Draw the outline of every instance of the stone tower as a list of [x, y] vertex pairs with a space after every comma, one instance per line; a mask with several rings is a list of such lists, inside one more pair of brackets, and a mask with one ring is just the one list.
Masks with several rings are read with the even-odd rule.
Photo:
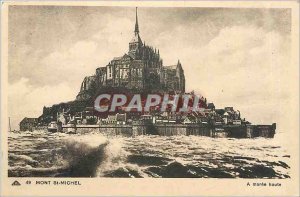
[[142, 41], [139, 34], [139, 27], [138, 22], [137, 7], [136, 9], [136, 21], [135, 26], [134, 35], [129, 44], [129, 55], [132, 55], [134, 58], [138, 56], [139, 54], [140, 56], [141, 49], [143, 45]]

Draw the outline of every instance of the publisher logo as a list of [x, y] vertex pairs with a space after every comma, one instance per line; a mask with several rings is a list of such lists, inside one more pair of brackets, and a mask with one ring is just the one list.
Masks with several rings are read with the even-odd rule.
[[13, 186], [21, 186], [21, 185], [17, 180], [13, 182], [12, 185]]

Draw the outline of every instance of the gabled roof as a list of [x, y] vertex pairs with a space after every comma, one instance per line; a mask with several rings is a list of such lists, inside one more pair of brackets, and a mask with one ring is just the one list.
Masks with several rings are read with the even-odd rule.
[[122, 59], [124, 57], [122, 56], [120, 57], [115, 57], [114, 56], [113, 61], [117, 61]]
[[227, 116], [229, 116], [229, 114], [230, 113], [226, 112], [222, 115]]
[[215, 110], [217, 114], [222, 115], [226, 112], [225, 111], [224, 109], [217, 109]]
[[114, 57], [112, 61], [118, 61], [123, 59], [124, 58], [130, 57], [128, 58], [133, 59], [135, 58], [130, 54], [126, 54], [126, 53], [122, 56], [118, 57]]
[[208, 103], [208, 106], [214, 106], [214, 103]]
[[215, 108], [215, 107], [214, 103], [208, 103], [207, 105], [209, 109]]
[[165, 69], [176, 69], [177, 67], [177, 65], [172, 65], [168, 66], [164, 66]]

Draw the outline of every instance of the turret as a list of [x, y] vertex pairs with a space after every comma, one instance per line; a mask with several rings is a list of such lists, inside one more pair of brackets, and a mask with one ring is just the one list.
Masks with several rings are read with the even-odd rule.
[[141, 39], [139, 35], [139, 27], [138, 22], [137, 7], [136, 10], [136, 21], [135, 25], [134, 36], [130, 42], [129, 45], [129, 54], [134, 55], [135, 57], [137, 56], [139, 51], [143, 44]]
[[137, 6], [136, 9], [136, 19], [135, 28], [135, 32], [134, 30], [135, 35], [138, 35], [139, 33], [138, 18], [137, 13]]

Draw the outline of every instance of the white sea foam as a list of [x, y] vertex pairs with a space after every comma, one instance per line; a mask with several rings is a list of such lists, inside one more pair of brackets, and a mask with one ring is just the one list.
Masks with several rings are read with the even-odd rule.
[[75, 142], [85, 144], [91, 147], [98, 147], [102, 144], [104, 144], [108, 142], [108, 139], [104, 136], [100, 134], [92, 134], [90, 135], [74, 135], [68, 136], [64, 139], [68, 142]]
[[21, 160], [22, 160], [29, 163], [37, 163], [39, 162], [33, 159], [29, 156], [25, 155], [20, 155], [10, 154], [9, 157], [14, 159]]
[[121, 138], [113, 138], [111, 139], [110, 139], [108, 144], [105, 148], [104, 150], [105, 155], [105, 159], [99, 166], [97, 170], [97, 176], [102, 176], [104, 172], [111, 170], [117, 169], [123, 167], [124, 167], [125, 160], [128, 154], [123, 148], [123, 139]]

